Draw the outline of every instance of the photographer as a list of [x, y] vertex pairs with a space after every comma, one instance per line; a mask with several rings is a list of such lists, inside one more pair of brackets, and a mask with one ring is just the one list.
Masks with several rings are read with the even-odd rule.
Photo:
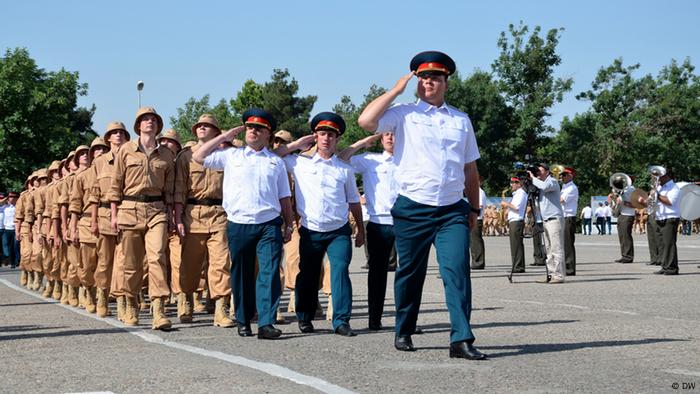
[[531, 180], [532, 184], [540, 190], [538, 202], [542, 219], [544, 225], [547, 254], [547, 260], [548, 276], [541, 280], [537, 283], [548, 283], [553, 284], [564, 283], [565, 274], [564, 255], [563, 248], [563, 212], [560, 200], [560, 187], [556, 179], [550, 176], [549, 167], [544, 163], [539, 163], [538, 166], [537, 176], [531, 171], [535, 168], [528, 168], [528, 174]]

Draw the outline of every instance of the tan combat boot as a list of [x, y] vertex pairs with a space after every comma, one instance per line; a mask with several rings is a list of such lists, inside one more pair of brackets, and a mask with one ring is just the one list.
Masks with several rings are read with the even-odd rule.
[[138, 299], [139, 307], [140, 311], [148, 311], [148, 305], [147, 305], [145, 297], [143, 293], [140, 293], [138, 297]]
[[58, 301], [62, 299], [62, 288], [63, 286], [61, 281], [56, 280], [54, 283], [52, 298]]
[[287, 311], [289, 313], [294, 313], [296, 312], [295, 307], [295, 291], [291, 289], [289, 297], [289, 301]]
[[117, 319], [122, 322], [126, 321], [125, 320], [126, 314], [126, 296], [118, 296], [116, 297], [117, 307]]
[[35, 290], [37, 291], [41, 290], [41, 289], [43, 285], [43, 272], [37, 272], [35, 276]]
[[206, 307], [202, 302], [202, 293], [203, 292], [199, 291], [195, 293], [195, 296], [193, 302], [193, 308], [194, 312], [204, 312], [206, 311]]
[[27, 271], [23, 270], [21, 270], [20, 273], [20, 285], [26, 287], [28, 282], [28, 275]]
[[151, 300], [152, 302], [153, 317], [152, 326], [152, 330], [166, 330], [171, 328], [172, 324], [170, 320], [165, 316], [165, 303], [166, 297], [155, 297]]
[[85, 304], [85, 308], [88, 313], [94, 313], [96, 312], [95, 291], [95, 287], [91, 286], [85, 288], [84, 297]]
[[226, 311], [227, 297], [220, 297], [215, 300], [215, 304], [214, 321], [213, 325], [217, 327], [229, 328], [235, 326], [234, 322], [227, 316]]
[[123, 316], [123, 323], [128, 326], [135, 326], [139, 323], [137, 307], [137, 302], [134, 297], [126, 296], [121, 296], [117, 299], [123, 299], [125, 304]]
[[108, 290], [106, 289], [97, 288], [96, 293], [97, 299], [96, 312], [99, 317], [105, 317], [109, 316], [108, 299]]
[[332, 321], [333, 315], [332, 295], [330, 293], [328, 296], [328, 304], [326, 314], [326, 320], [328, 321]]
[[53, 292], [54, 282], [55, 281], [49, 280], [48, 280], [45, 287], [43, 292], [42, 295], [45, 298], [51, 298]]
[[35, 290], [33, 291], [39, 290], [40, 287], [39, 276], [38, 272], [32, 272], [31, 275], [31, 283], [28, 284], [28, 288], [31, 290]]
[[62, 305], [69, 305], [69, 288], [68, 284], [64, 283], [62, 283], [61, 299], [60, 301]]
[[178, 302], [177, 306], [178, 312], [178, 317], [181, 323], [193, 323], [193, 294], [182, 292], [178, 294]]
[[78, 307], [82, 309], [86, 308], [85, 307], [85, 289], [81, 284], [80, 287], [78, 289]]
[[79, 291], [79, 287], [75, 286], [69, 286], [68, 297], [69, 304], [74, 307], [78, 307], [79, 303], [78, 295]]

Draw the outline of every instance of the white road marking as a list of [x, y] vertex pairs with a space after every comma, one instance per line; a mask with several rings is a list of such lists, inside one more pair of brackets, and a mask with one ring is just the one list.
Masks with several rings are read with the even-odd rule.
[[292, 381], [298, 384], [310, 387], [325, 393], [342, 394], [355, 392], [335, 385], [316, 377], [305, 375], [275, 364], [257, 361], [238, 356], [216, 351], [209, 350], [164, 339], [157, 335], [149, 333], [145, 329], [126, 326], [113, 318], [102, 318], [79, 309], [61, 304], [55, 300], [44, 298], [40, 295], [16, 285], [5, 279], [0, 279], [1, 283], [10, 288], [46, 302], [54, 304], [75, 313], [100, 321], [121, 329], [148, 342], [220, 360], [259, 371], [269, 375]]

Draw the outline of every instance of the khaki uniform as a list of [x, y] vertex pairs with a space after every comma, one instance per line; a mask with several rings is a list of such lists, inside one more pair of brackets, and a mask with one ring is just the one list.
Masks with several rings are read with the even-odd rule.
[[69, 212], [78, 216], [77, 228], [79, 243], [79, 270], [78, 272], [81, 284], [86, 287], [91, 287], [95, 286], [95, 273], [97, 266], [98, 255], [97, 254], [97, 238], [91, 233], [91, 211], [90, 192], [96, 178], [96, 175], [91, 167], [83, 170], [77, 173], [73, 182], [70, 195]]
[[[61, 179], [52, 182], [50, 189], [47, 192], [47, 213], [49, 216], [50, 221], [49, 230], [49, 239], [53, 241], [56, 223], [56, 220], [58, 220], [59, 229], [58, 233], [59, 237], [61, 236], [60, 225], [60, 208], [58, 204], [59, 194], [59, 186]], [[61, 251], [64, 248], [55, 248], [51, 243], [49, 247], [51, 251], [50, 255], [52, 261], [50, 278], [51, 280], [60, 281], [64, 278], [61, 277], [61, 263], [65, 256]]]
[[[123, 288], [125, 283], [120, 283], [116, 286], [112, 286], [113, 281], [124, 277], [123, 272], [123, 266], [115, 267], [115, 260], [117, 237], [117, 233], [112, 230], [111, 225], [111, 212], [110, 203], [107, 197], [111, 184], [115, 168], [114, 166], [115, 154], [110, 151], [96, 158], [92, 164], [91, 169], [93, 173], [93, 183], [89, 198], [91, 203], [98, 204], [98, 222], [99, 236], [96, 243], [98, 258], [98, 264], [95, 273], [95, 284], [97, 288], [110, 290], [113, 296], [124, 295], [123, 293], [116, 293], [110, 288]], [[121, 258], [120, 262], [124, 262]]]
[[[70, 241], [62, 247], [61, 254], [66, 257], [62, 258], [61, 269], [62, 281], [72, 287], [76, 287], [80, 286], [80, 282], [78, 274], [79, 264], [79, 245], [75, 245]], [[58, 212], [59, 218], [62, 207], [66, 207], [67, 210], [70, 203], [70, 192], [77, 173], [73, 172], [63, 177], [57, 187], [59, 191], [57, 200]], [[65, 223], [61, 219], [61, 225], [65, 230], [65, 235], [68, 239], [72, 238], [71, 231], [71, 221], [69, 216]]]
[[61, 270], [55, 270], [55, 267], [57, 259], [57, 254], [52, 245], [53, 235], [53, 225], [52, 214], [55, 196], [55, 188], [57, 181], [53, 181], [48, 185], [46, 186], [45, 199], [45, 206], [43, 218], [42, 233], [46, 240], [45, 249], [44, 247], [45, 255], [43, 261], [43, 270], [49, 281], [60, 280], [57, 274]]
[[33, 220], [33, 211], [30, 216], [29, 213], [28, 205], [33, 203], [33, 199], [29, 190], [26, 190], [21, 193], [16, 206], [16, 220], [22, 222], [18, 229], [20, 233], [20, 269], [24, 271], [29, 271], [31, 256], [31, 243], [29, 240], [31, 229], [31, 223]]
[[43, 214], [45, 201], [44, 197], [46, 186], [40, 186], [33, 191], [34, 209], [34, 221], [32, 225], [32, 234], [33, 236], [31, 262], [31, 271], [36, 272], [43, 273], [43, 264], [44, 250], [43, 243], [44, 239], [42, 237], [41, 230], [43, 222]]
[[207, 169], [193, 160], [192, 156], [199, 146], [182, 149], [177, 158], [174, 203], [183, 204], [183, 223], [187, 234], [182, 241], [182, 261], [177, 270], [173, 266], [173, 272], [179, 271], [179, 281], [182, 293], [192, 293], [198, 289], [204, 262], [208, 259], [208, 280], [210, 297], [214, 299], [231, 296], [231, 280], [230, 276], [231, 262], [226, 232], [227, 216], [221, 204], [223, 193], [223, 170]]
[[168, 232], [168, 218], [166, 206], [172, 205], [172, 193], [174, 181], [174, 155], [168, 148], [160, 146], [153, 150], [148, 157], [139, 147], [138, 140], [125, 143], [118, 152], [114, 160], [115, 172], [107, 198], [111, 202], [119, 203], [117, 219], [119, 232], [117, 248], [121, 250], [116, 257], [124, 267], [123, 273], [118, 274], [122, 276], [112, 283], [115, 292], [136, 298], [141, 291], [144, 256], [148, 262], [148, 283], [150, 298], [168, 296], [170, 291], [167, 281], [167, 263], [165, 254]]

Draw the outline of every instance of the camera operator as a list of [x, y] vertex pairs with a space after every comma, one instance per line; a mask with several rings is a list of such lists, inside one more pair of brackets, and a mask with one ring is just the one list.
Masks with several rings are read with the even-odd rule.
[[563, 245], [564, 238], [563, 230], [564, 224], [563, 215], [563, 211], [560, 200], [560, 188], [559, 184], [550, 174], [548, 165], [540, 162], [537, 166], [539, 170], [536, 177], [533, 173], [534, 168], [528, 168], [528, 174], [531, 180], [532, 184], [540, 190], [538, 202], [542, 219], [544, 225], [547, 254], [547, 260], [548, 276], [541, 280], [537, 283], [548, 283], [553, 284], [564, 283], [565, 275], [565, 271]]

